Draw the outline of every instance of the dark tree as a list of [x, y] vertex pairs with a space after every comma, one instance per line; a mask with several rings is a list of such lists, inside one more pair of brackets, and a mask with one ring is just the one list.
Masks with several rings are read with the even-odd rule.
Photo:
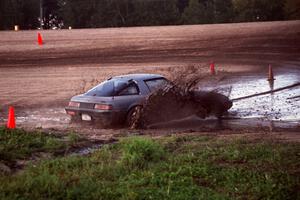
[[285, 11], [285, 18], [288, 19], [300, 19], [300, 1], [298, 0], [286, 0], [285, 3], [284, 9]]
[[232, 0], [214, 0], [214, 22], [217, 23], [225, 23], [232, 22], [234, 18], [234, 11], [233, 7]]
[[142, 26], [159, 25], [192, 24], [219, 23], [257, 21], [266, 21], [290, 19], [300, 19], [300, 0], [201, 0], [0, 0], [0, 29], [12, 29], [14, 25], [20, 25], [22, 29], [32, 29], [40, 27], [39, 19], [40, 13], [40, 2], [43, 2], [42, 8], [43, 14], [43, 28], [47, 29], [60, 28], [64, 23], [64, 27], [71, 26], [75, 28], [110, 27]]
[[181, 14], [182, 14], [184, 10], [188, 5], [189, 0], [178, 0], [177, 5], [178, 9], [180, 13]]
[[202, 1], [196, 0], [189, 0], [189, 4], [188, 5], [185, 9], [182, 15], [181, 19], [183, 24], [200, 24], [213, 23], [214, 21], [214, 7], [213, 1], [203, 0]]
[[38, 23], [39, 4], [39, 0], [1, 0], [0, 5], [0, 29], [12, 29], [14, 25], [19, 25], [22, 29], [27, 29], [35, 27]]
[[273, 1], [265, 0], [232, 0], [235, 11], [235, 21], [239, 22], [242, 21], [267, 21], [282, 20], [285, 18], [284, 15], [284, 6], [285, 0], [271, 0]]

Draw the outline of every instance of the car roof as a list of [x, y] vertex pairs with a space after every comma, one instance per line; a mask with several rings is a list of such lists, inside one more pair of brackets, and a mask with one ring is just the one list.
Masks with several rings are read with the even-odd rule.
[[134, 74], [122, 75], [113, 77], [110, 79], [121, 79], [128, 80], [132, 79], [137, 81], [150, 79], [163, 78], [164, 78], [164, 76], [157, 74], [147, 74], [143, 73], [145, 74]]

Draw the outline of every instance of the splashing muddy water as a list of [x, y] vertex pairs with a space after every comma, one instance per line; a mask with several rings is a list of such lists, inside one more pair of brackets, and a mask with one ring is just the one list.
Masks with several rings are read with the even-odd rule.
[[[300, 95], [300, 86], [288, 89], [277, 92], [254, 97], [240, 100], [233, 103], [233, 106], [230, 110], [231, 114], [239, 118], [263, 118], [268, 120], [283, 121], [290, 121], [295, 122], [300, 121], [300, 98], [296, 97]], [[299, 82], [300, 80], [299, 75], [295, 74], [283, 74], [277, 76], [273, 84], [267, 81], [265, 77], [256, 77], [252, 76], [238, 77], [233, 77], [220, 83], [223, 87], [232, 87], [230, 97], [230, 99], [233, 99], [253, 94], [264, 92], [270, 90], [274, 90], [278, 88], [285, 87]], [[229, 83], [234, 81], [234, 84]]]
[[[233, 127], [241, 125], [248, 126], [267, 125], [265, 123], [276, 124], [280, 127], [290, 126], [295, 127], [300, 127], [300, 86], [277, 92], [245, 99], [234, 102], [232, 107], [229, 111], [229, 114], [221, 125], [213, 118], [202, 120], [194, 116], [188, 117], [182, 120], [175, 120], [163, 125], [154, 125], [153, 128], [166, 127], [172, 127], [172, 124], [176, 124], [176, 127], [201, 127], [205, 126], [216, 127], [223, 127], [224, 125], [228, 127]], [[274, 85], [268, 83], [264, 75], [255, 75], [231, 76], [223, 79], [214, 85], [213, 86], [209, 85], [211, 83], [200, 84], [201, 90], [210, 91], [215, 90], [228, 95], [230, 99], [233, 99], [249, 95], [263, 92], [297, 83], [300, 81], [299, 73], [283, 73], [275, 77]], [[57, 108], [46, 108], [30, 110], [24, 110], [20, 112], [16, 112], [16, 120], [19, 125], [23, 127], [59, 128], [74, 127], [81, 127], [76, 125], [70, 125], [70, 120], [62, 106]], [[0, 124], [6, 124], [6, 118], [2, 115], [0, 118]]]

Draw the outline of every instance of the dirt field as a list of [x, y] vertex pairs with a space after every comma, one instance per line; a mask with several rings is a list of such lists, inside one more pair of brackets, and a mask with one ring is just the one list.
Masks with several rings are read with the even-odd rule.
[[[119, 28], [68, 30], [53, 30], [41, 31], [45, 43], [42, 47], [37, 45], [37, 31], [24, 31], [14, 32], [10, 31], [0, 32], [0, 122], [4, 123], [4, 117], [7, 112], [7, 106], [11, 105], [15, 106], [22, 125], [26, 127], [26, 116], [36, 112], [35, 119], [43, 118], [42, 123], [54, 115], [61, 116], [56, 121], [63, 121], [64, 127], [66, 119], [63, 109], [71, 96], [81, 93], [102, 80], [114, 75], [136, 72], [147, 72], [168, 74], [168, 70], [181, 66], [192, 65], [198, 66], [208, 71], [208, 62], [215, 61], [218, 71], [225, 71], [228, 76], [240, 76], [251, 73], [260, 75], [266, 72], [269, 64], [273, 65], [277, 73], [284, 73], [289, 72], [293, 74], [296, 81], [300, 79], [300, 21], [283, 22], [250, 23], [209, 25], [153, 27]], [[299, 125], [299, 118], [295, 119]]]

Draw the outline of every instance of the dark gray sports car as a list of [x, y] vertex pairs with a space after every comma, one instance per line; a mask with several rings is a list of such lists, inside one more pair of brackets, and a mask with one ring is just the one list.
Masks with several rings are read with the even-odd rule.
[[[66, 108], [66, 112], [75, 120], [90, 121], [98, 121], [103, 125], [121, 124], [125, 122], [129, 127], [142, 126], [137, 116], [142, 116], [142, 113], [146, 114], [143, 121], [155, 123], [164, 121], [167, 116], [170, 119], [177, 116], [180, 109], [185, 109], [193, 111], [187, 114], [195, 114], [202, 118], [213, 115], [220, 119], [232, 106], [232, 101], [227, 97], [221, 94], [215, 92], [193, 91], [184, 92], [181, 88], [169, 81], [161, 75], [151, 74], [130, 74], [132, 75], [117, 76], [109, 79], [101, 83], [84, 94], [73, 97]], [[155, 94], [160, 92], [161, 90], [163, 98], [158, 95], [159, 102], [156, 102]], [[152, 99], [152, 104], [148, 101]], [[150, 113], [148, 112], [150, 108]]]
[[157, 88], [161, 87], [168, 82], [163, 76], [154, 74], [131, 74], [129, 75], [119, 76], [113, 77], [101, 83], [84, 94], [72, 97], [68, 105], [65, 109], [67, 113], [75, 120], [92, 121], [96, 120], [100, 122], [104, 125], [109, 125], [117, 123], [128, 122], [135, 109], [140, 106], [148, 95]]

